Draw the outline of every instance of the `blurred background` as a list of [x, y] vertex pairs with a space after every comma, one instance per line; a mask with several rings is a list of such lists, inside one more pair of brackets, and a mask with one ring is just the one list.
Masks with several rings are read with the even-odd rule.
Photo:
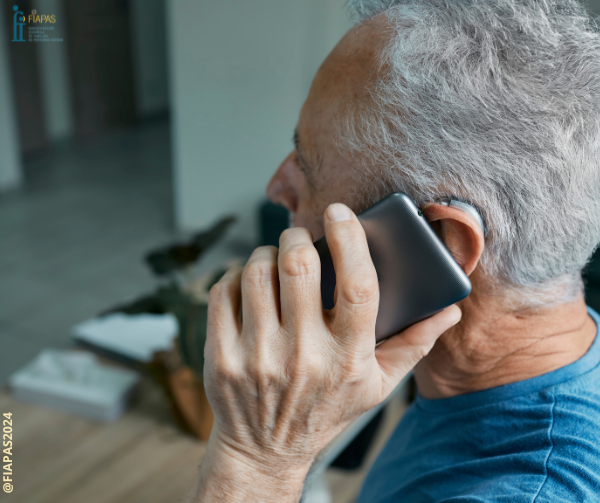
[[[275, 242], [287, 216], [265, 202], [264, 191], [269, 178], [292, 148], [292, 135], [300, 109], [319, 64], [351, 25], [339, 0], [0, 0], [0, 387], [7, 385], [10, 376], [46, 348], [65, 349], [73, 345], [73, 326], [165, 285], [164, 271], [147, 259], [149, 253], [192, 239], [204, 243], [192, 253], [196, 278], [233, 258], [244, 259], [256, 245]], [[29, 474], [15, 472], [15, 492], [6, 501], [50, 502], [176, 501], [189, 487], [204, 446], [184, 435], [157, 386], [147, 385], [138, 407], [118, 422], [107, 426], [15, 401], [5, 388], [0, 397], [0, 407], [15, 414], [15, 454]], [[351, 476], [328, 469], [327, 480], [336, 501], [353, 501], [368, 463], [400, 417], [411, 388], [405, 385], [399, 399], [367, 424], [337, 465]], [[600, 309], [600, 269], [594, 261], [587, 272], [588, 302]], [[196, 237], [230, 214], [236, 221], [216, 238]], [[592, 12], [600, 12], [600, 0], [589, 3]]]
[[[341, 0], [266, 0], [221, 2], [214, 0], [1, 0], [0, 17], [0, 382], [45, 346], [69, 344], [69, 327], [123, 298], [147, 290], [154, 282], [142, 261], [145, 251], [212, 224], [224, 214], [235, 214], [239, 219], [212, 255], [244, 254], [259, 242], [258, 210], [269, 178], [292, 147], [291, 138], [299, 111], [319, 64], [349, 26]], [[27, 16], [33, 11], [57, 16], [50, 36], [64, 40], [13, 42], [13, 4]]]
[[[178, 502], [192, 485], [212, 418], [201, 387], [201, 362], [189, 362], [189, 355], [202, 355], [201, 328], [163, 358], [139, 362], [94, 345], [88, 346], [106, 368], [133, 369], [140, 380], [132, 406], [122, 417], [108, 422], [73, 414], [73, 405], [18, 394], [14, 376], [22, 369], [36, 368], [48, 383], [70, 382], [87, 392], [76, 371], [68, 374], [60, 353], [39, 355], [46, 350], [60, 351], [83, 346], [74, 337], [74, 326], [125, 306], [126, 315], [177, 313], [179, 339], [183, 324], [202, 326], [204, 277], [233, 258], [243, 261], [259, 244], [274, 243], [287, 222], [285, 211], [265, 204], [265, 184], [293, 147], [291, 140], [298, 114], [318, 66], [350, 26], [341, 0], [232, 0], [0, 0], [0, 412], [13, 414], [14, 492], [0, 495], [0, 501], [31, 502]], [[382, 416], [358, 428], [358, 454], [350, 456], [353, 486], [343, 477], [324, 483], [339, 487], [337, 501], [353, 499], [361, 481], [357, 468]], [[200, 278], [200, 302], [186, 304], [179, 295], [190, 280]], [[319, 491], [324, 482], [318, 481], [313, 492], [327, 498], [307, 501], [331, 501], [331, 491]]]

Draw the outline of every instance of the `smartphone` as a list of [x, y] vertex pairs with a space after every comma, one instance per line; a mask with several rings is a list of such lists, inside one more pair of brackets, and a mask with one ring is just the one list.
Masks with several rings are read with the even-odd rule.
[[[375, 334], [378, 343], [415, 323], [431, 316], [467, 296], [471, 290], [471, 284], [467, 276], [410, 198], [406, 194], [398, 192], [387, 196], [357, 216], [364, 229], [370, 252], [378, 277], [380, 293], [379, 311], [377, 316]], [[325, 237], [314, 243], [321, 259], [321, 292], [324, 309], [334, 308], [334, 295], [336, 279], [332, 260]]]

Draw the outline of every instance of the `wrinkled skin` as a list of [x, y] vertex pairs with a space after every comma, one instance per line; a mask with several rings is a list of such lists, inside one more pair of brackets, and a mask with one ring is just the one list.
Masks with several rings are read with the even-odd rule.
[[[428, 398], [440, 398], [488, 388], [542, 374], [577, 360], [589, 347], [596, 332], [582, 297], [570, 304], [532, 312], [513, 313], [505, 308], [500, 297], [485, 295], [485, 277], [477, 266], [485, 243], [477, 222], [461, 210], [432, 203], [420, 209], [473, 283], [473, 293], [460, 303], [403, 331], [376, 347], [374, 329], [378, 305], [378, 284], [363, 230], [354, 213], [360, 211], [365, 188], [352, 178], [355, 159], [335, 146], [337, 119], [354, 104], [367, 100], [365, 88], [377, 70], [377, 54], [386, 36], [383, 16], [351, 29], [321, 66], [301, 112], [297, 128], [298, 145], [277, 170], [267, 189], [270, 199], [287, 207], [294, 215], [295, 227], [282, 233], [279, 249], [269, 247], [257, 248], [244, 268], [232, 268], [210, 292], [207, 344], [205, 350], [205, 388], [216, 419], [190, 502], [298, 502], [307, 471], [320, 450], [355, 417], [382, 401], [414, 366], [419, 391]], [[322, 309], [320, 291], [320, 263], [312, 242], [325, 234], [331, 251], [337, 276], [336, 305], [330, 312]]]
[[[211, 289], [207, 341], [205, 351], [205, 389], [216, 418], [196, 489], [190, 501], [298, 501], [304, 478], [317, 454], [351, 421], [386, 398], [408, 372], [429, 352], [438, 336], [460, 319], [460, 311], [455, 305], [393, 337], [376, 348], [374, 331], [379, 299], [377, 277], [362, 228], [351, 208], [360, 211], [356, 204], [359, 188], [350, 175], [348, 160], [335, 146], [335, 118], [351, 100], [362, 99], [368, 76], [364, 69], [372, 64], [382, 38], [373, 26], [365, 25], [350, 31], [320, 68], [297, 123], [298, 147], [285, 159], [266, 190], [271, 199], [287, 207], [294, 215], [295, 227], [282, 233], [279, 249], [265, 246], [255, 250], [245, 267], [233, 268]], [[326, 233], [337, 276], [335, 307], [329, 311], [323, 310], [320, 293], [320, 261], [312, 242]], [[256, 487], [255, 478], [260, 476], [260, 487]]]
[[[334, 204], [327, 209], [324, 227], [338, 276], [335, 307], [330, 311], [323, 311], [320, 294], [320, 262], [309, 232], [303, 228], [289, 229], [282, 234], [280, 248], [262, 247], [256, 250], [244, 268], [232, 268], [211, 291], [204, 385], [216, 418], [210, 443], [245, 465], [257, 466], [265, 473], [301, 481], [319, 451], [351, 421], [386, 398], [399, 382], [431, 348], [439, 335], [460, 319], [460, 310], [454, 306], [427, 320], [411, 327], [375, 348], [375, 326], [379, 297], [377, 277], [369, 252], [363, 229], [355, 215], [343, 204]], [[331, 215], [348, 219], [336, 221], [329, 220]]]

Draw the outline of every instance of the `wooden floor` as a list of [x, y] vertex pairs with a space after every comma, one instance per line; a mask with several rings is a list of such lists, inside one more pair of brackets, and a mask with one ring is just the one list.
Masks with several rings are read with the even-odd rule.
[[198, 463], [204, 451], [204, 444], [179, 432], [170, 419], [169, 410], [157, 387], [145, 382], [138, 402], [122, 419], [110, 424], [95, 423], [73, 415], [15, 401], [4, 389], [0, 396], [0, 413], [12, 412], [14, 436], [13, 441], [13, 494], [0, 493], [0, 501], [26, 503], [149, 503], [179, 502], [192, 485]]
[[[198, 465], [204, 451], [204, 444], [180, 432], [171, 420], [167, 405], [158, 388], [149, 382], [144, 382], [140, 399], [132, 409], [119, 420], [111, 424], [95, 423], [73, 415], [15, 401], [5, 389], [0, 392], [0, 413], [11, 412], [13, 421], [13, 491], [10, 495], [0, 491], [0, 503], [179, 503], [192, 485]], [[369, 463], [362, 470], [350, 472], [328, 470], [327, 479], [334, 495], [334, 503], [348, 503], [355, 500]], [[403, 406], [397, 401], [390, 404], [370, 457], [374, 457], [403, 412]]]

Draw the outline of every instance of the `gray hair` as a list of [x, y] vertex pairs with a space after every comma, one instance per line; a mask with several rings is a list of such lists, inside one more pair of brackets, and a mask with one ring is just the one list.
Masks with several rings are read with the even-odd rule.
[[582, 292], [581, 271], [600, 240], [600, 37], [596, 24], [576, 0], [351, 0], [347, 4], [360, 23], [384, 12], [392, 34], [381, 56], [381, 70], [370, 90], [372, 97], [367, 107], [348, 116], [343, 132], [343, 143], [369, 164], [362, 174], [370, 179], [371, 202], [394, 190], [405, 191], [418, 205], [451, 195], [472, 203], [482, 214], [489, 231], [480, 265], [496, 291], [515, 299], [520, 307], [570, 301]]

